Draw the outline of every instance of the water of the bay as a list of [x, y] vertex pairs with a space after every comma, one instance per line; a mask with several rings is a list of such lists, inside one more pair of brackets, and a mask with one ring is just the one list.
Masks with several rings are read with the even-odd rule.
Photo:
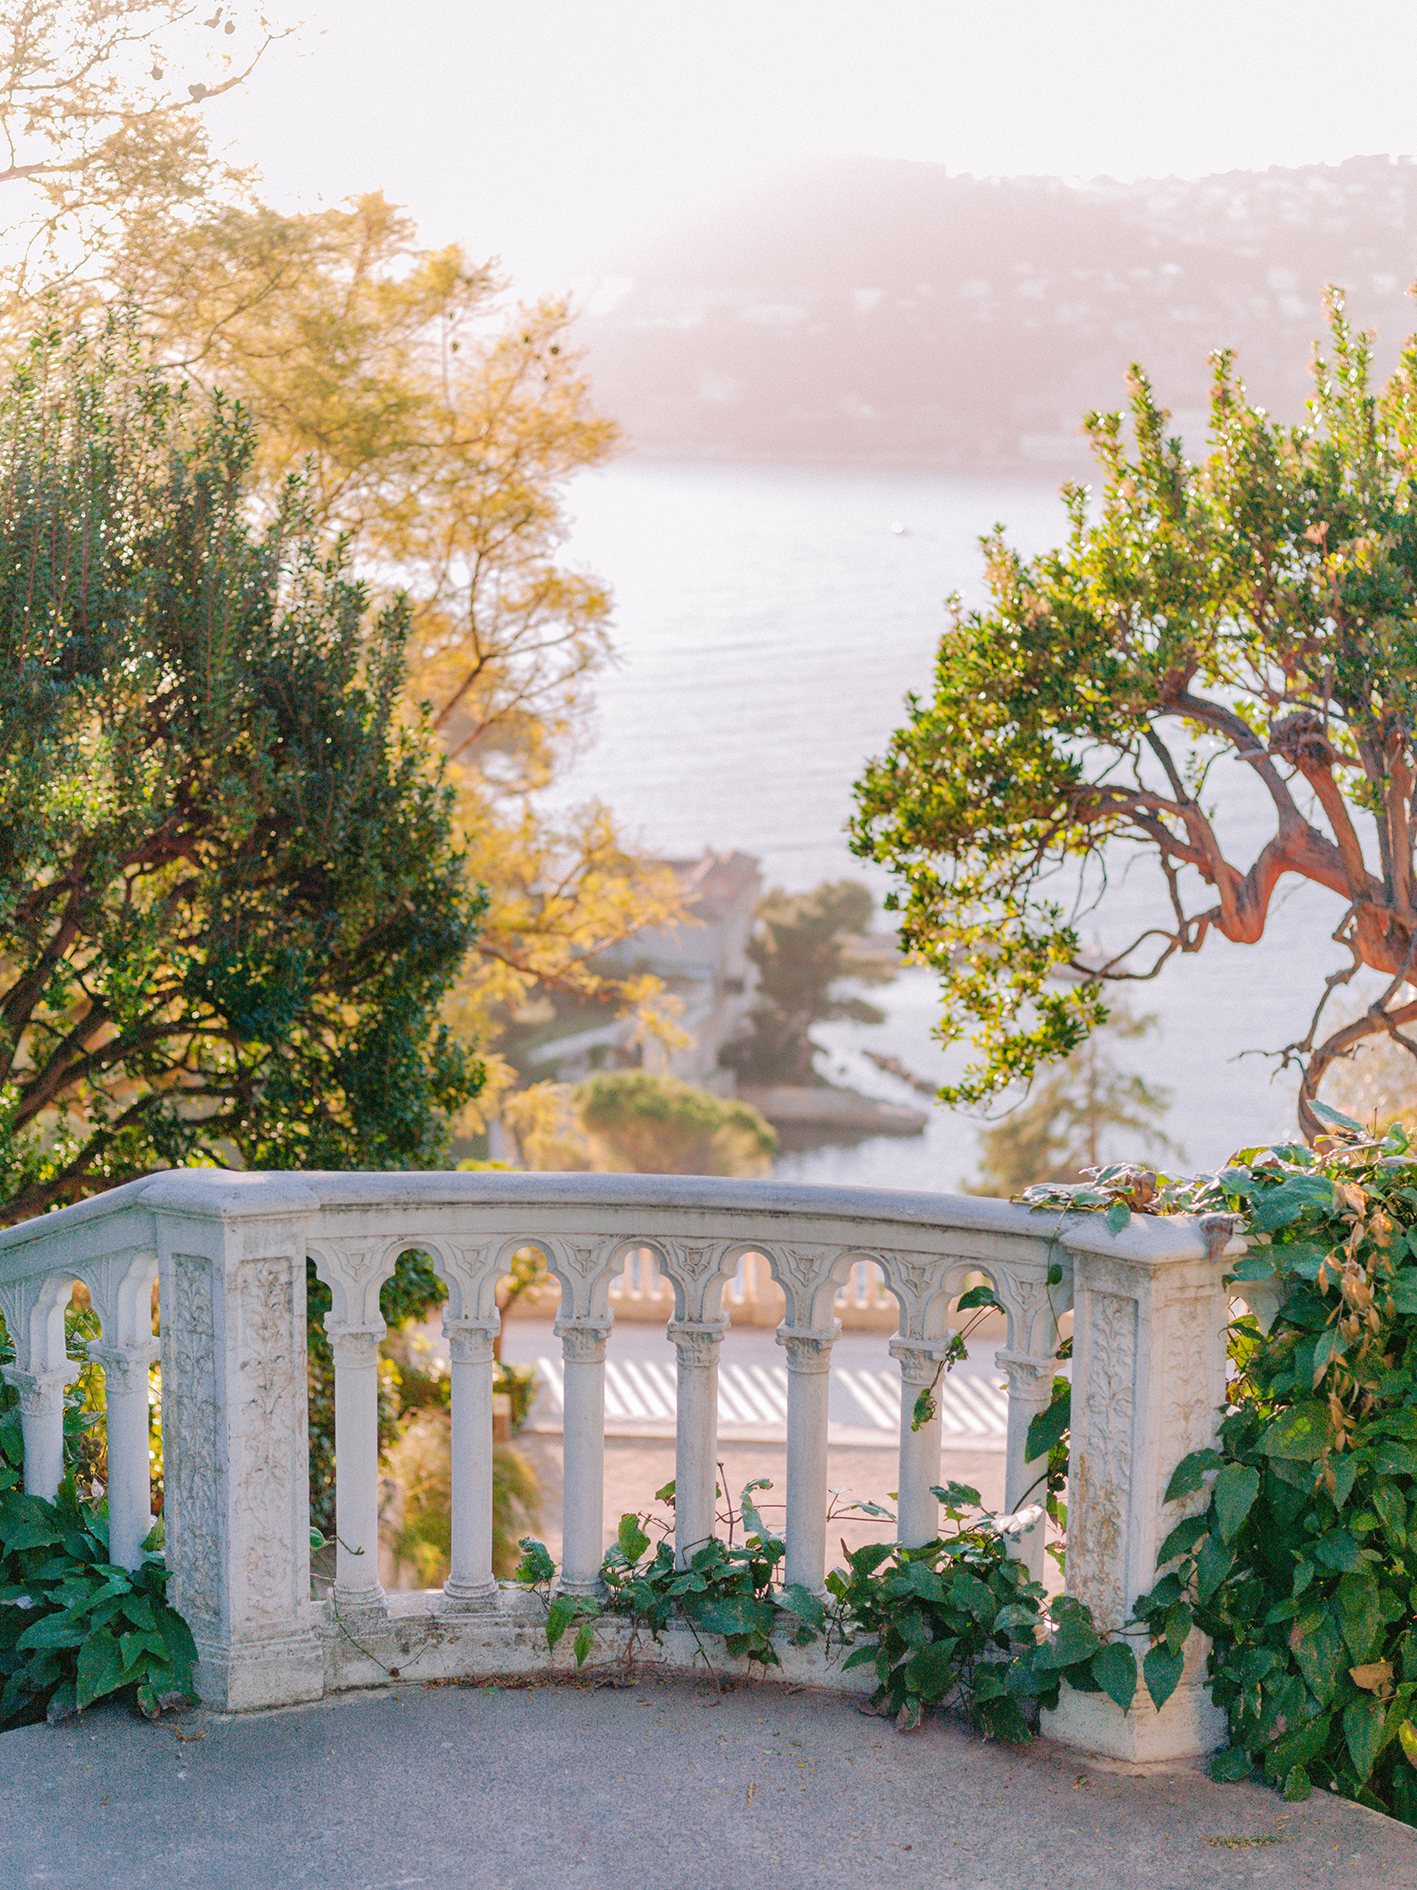
[[[598, 681], [596, 717], [563, 793], [571, 800], [601, 799], [655, 853], [684, 857], [710, 846], [757, 854], [769, 883], [793, 889], [852, 873], [884, 892], [886, 877], [851, 857], [844, 835], [854, 779], [901, 719], [906, 692], [927, 693], [947, 596], [983, 597], [979, 536], [999, 520], [1025, 553], [1060, 541], [1066, 528], [1055, 477], [859, 469], [669, 464], [630, 458], [575, 485], [570, 558], [614, 587], [617, 663]], [[1174, 1098], [1167, 1127], [1192, 1169], [1213, 1166], [1240, 1144], [1293, 1133], [1293, 1081], [1262, 1056], [1301, 1035], [1325, 974], [1343, 961], [1329, 935], [1341, 915], [1336, 899], [1304, 882], [1289, 881], [1261, 945], [1235, 948], [1219, 937], [1130, 992], [1131, 1008], [1158, 1014], [1156, 1032], [1121, 1049]], [[934, 1107], [927, 1134], [782, 1156], [779, 1171], [806, 1179], [951, 1190], [975, 1171], [978, 1121]], [[930, 1035], [940, 1013], [932, 975], [914, 968], [871, 997], [889, 1012], [884, 1026], [823, 1025], [833, 1078], [894, 1101], [920, 1100], [860, 1054], [874, 1048], [937, 1080], [962, 1057], [945, 1057]], [[1143, 865], [1117, 879], [1084, 931], [1108, 951], [1167, 916], [1160, 878]], [[1243, 868], [1264, 836], [1264, 809], [1238, 763], [1223, 763], [1224, 840]]]

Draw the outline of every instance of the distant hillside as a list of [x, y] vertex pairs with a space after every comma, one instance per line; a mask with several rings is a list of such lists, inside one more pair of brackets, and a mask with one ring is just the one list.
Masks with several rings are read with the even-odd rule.
[[597, 398], [639, 448], [663, 454], [910, 461], [964, 465], [1081, 464], [1078, 424], [1088, 408], [1122, 404], [1126, 364], [1141, 358], [1190, 441], [1199, 444], [1208, 394], [1207, 353], [1234, 347], [1254, 397], [1285, 417], [1300, 417], [1324, 283], [1342, 282], [1356, 320], [1379, 331], [1379, 365], [1387, 371], [1417, 315], [1404, 290], [1417, 272], [1417, 163], [1370, 156], [1334, 165], [1122, 184], [950, 176], [938, 165], [863, 159], [805, 161], [752, 180], [623, 253], [600, 259], [583, 323]]

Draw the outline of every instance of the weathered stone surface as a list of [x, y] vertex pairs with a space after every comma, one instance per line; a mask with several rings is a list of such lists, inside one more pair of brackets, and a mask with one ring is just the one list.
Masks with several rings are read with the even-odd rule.
[[903, 1737], [844, 1698], [758, 1685], [720, 1695], [709, 1683], [647, 1679], [632, 1687], [394, 1687], [261, 1716], [192, 1715], [174, 1727], [141, 1725], [118, 1709], [0, 1736], [0, 1881], [65, 1884], [67, 1890], [250, 1890], [250, 1886], [420, 1886], [422, 1890], [542, 1890], [657, 1890], [663, 1885], [790, 1889], [994, 1890], [1039, 1881], [1052, 1890], [1194, 1890], [1281, 1885], [1297, 1890], [1408, 1890], [1417, 1880], [1417, 1850], [1411, 1830], [1325, 1794], [1291, 1806], [1260, 1786], [1221, 1786], [1192, 1771], [1137, 1778], [1098, 1768], [1046, 1740], [1018, 1750], [983, 1741], [945, 1718]]

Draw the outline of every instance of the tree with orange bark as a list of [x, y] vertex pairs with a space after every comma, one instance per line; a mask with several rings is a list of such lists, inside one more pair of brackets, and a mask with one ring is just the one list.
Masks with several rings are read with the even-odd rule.
[[[1274, 896], [1288, 878], [1307, 879], [1330, 892], [1343, 963], [1322, 979], [1307, 1034], [1279, 1054], [1300, 1068], [1299, 1125], [1310, 1138], [1323, 1127], [1313, 1107], [1326, 1072], [1368, 1038], [1388, 1038], [1417, 1058], [1417, 889], [1414, 866], [1417, 772], [1417, 337], [1385, 389], [1370, 384], [1370, 338], [1354, 333], [1333, 295], [1329, 354], [1317, 357], [1309, 420], [1285, 427], [1248, 402], [1229, 355], [1216, 356], [1209, 457], [1190, 464], [1140, 369], [1132, 370], [1133, 445], [1125, 443], [1120, 414], [1087, 420], [1102, 475], [1100, 505], [1068, 487], [1071, 535], [1065, 547], [1025, 561], [997, 533], [985, 541], [992, 604], [981, 612], [956, 607], [939, 651], [932, 698], [911, 700], [909, 721], [859, 783], [854, 847], [902, 875], [903, 941], [942, 973], [946, 1043], [971, 1034], [980, 1055], [942, 1099], [979, 1103], [1070, 1054], [1105, 1017], [1108, 985], [1157, 975], [1175, 954], [1200, 952], [1214, 936], [1252, 945], [1278, 920]], [[1077, 889], [1139, 855], [1155, 872], [1156, 915], [1135, 940], [1102, 962], [1080, 954]], [[1381, 984], [1358, 1014], [1325, 1027], [1329, 996], [1367, 969]], [[1256, 847], [1252, 803], [1241, 809], [1223, 771], [1240, 763], [1269, 815]]]

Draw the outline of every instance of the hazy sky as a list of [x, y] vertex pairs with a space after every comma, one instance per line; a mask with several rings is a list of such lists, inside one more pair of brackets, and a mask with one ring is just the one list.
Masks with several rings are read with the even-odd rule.
[[244, 96], [213, 105], [212, 129], [263, 166], [272, 193], [311, 202], [378, 187], [416, 212], [430, 241], [459, 240], [534, 280], [555, 280], [610, 240], [735, 170], [822, 151], [932, 160], [975, 174], [1150, 175], [1335, 160], [1358, 153], [1417, 151], [1417, 3], [1404, 0], [1176, 0], [1164, 9], [1153, 0], [587, 0], [292, 0], [290, 14], [307, 22], [296, 46], [273, 51]]

